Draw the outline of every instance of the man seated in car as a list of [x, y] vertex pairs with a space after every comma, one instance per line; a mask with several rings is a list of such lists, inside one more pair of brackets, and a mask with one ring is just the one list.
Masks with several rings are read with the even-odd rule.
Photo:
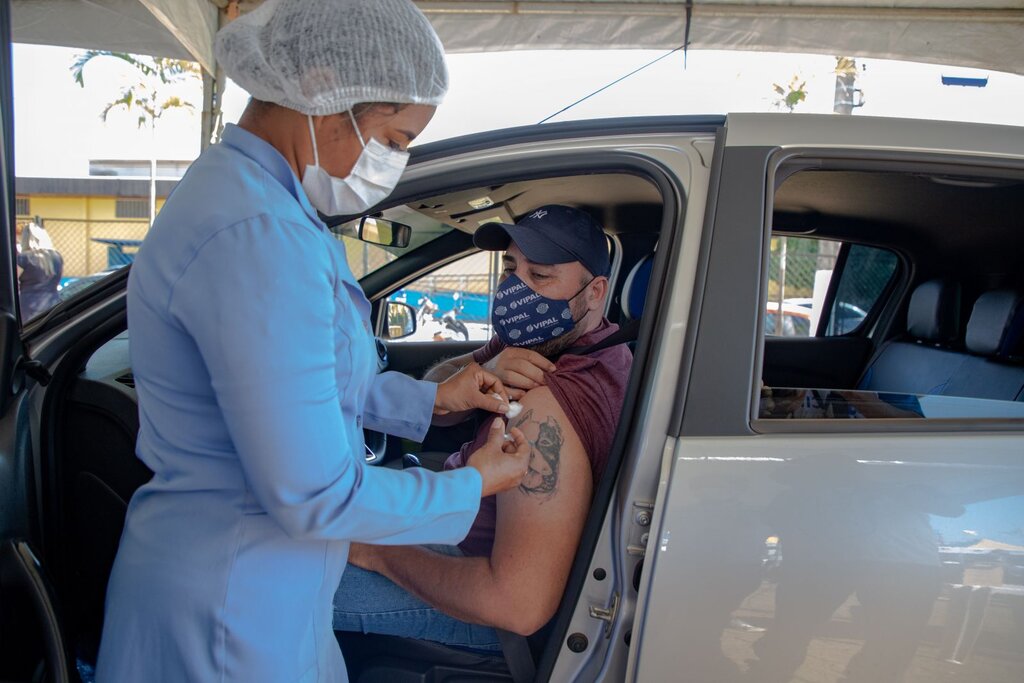
[[[419, 638], [483, 650], [500, 650], [496, 628], [524, 635], [532, 634], [552, 619], [561, 598], [596, 486], [607, 460], [619, 418], [632, 357], [624, 343], [587, 353], [587, 349], [618, 329], [603, 316], [609, 289], [607, 241], [602, 230], [588, 214], [570, 207], [549, 204], [534, 211], [514, 225], [484, 224], [474, 236], [475, 245], [486, 250], [504, 250], [502, 277], [494, 298], [492, 320], [497, 335], [479, 351], [446, 361], [430, 371], [426, 378], [441, 381], [473, 359], [497, 373], [523, 410], [507, 423], [522, 430], [533, 445], [530, 469], [517, 489], [481, 501], [480, 511], [466, 539], [458, 547], [374, 546], [354, 544], [335, 602], [335, 628]], [[445, 469], [464, 467], [467, 455], [488, 438], [494, 419], [481, 423], [475, 438], [447, 460]], [[447, 424], [470, 417], [448, 415]]]

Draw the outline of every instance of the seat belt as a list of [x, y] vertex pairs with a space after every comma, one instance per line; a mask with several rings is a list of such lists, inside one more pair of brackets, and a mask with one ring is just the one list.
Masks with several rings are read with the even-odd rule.
[[501, 629], [495, 628], [504, 656], [505, 660], [514, 683], [532, 683], [536, 676], [536, 666], [526, 637]]
[[[536, 678], [536, 666], [527, 638], [502, 629], [495, 629], [508, 667], [514, 683], [531, 683]], [[614, 332], [596, 343], [585, 347], [574, 347], [566, 350], [558, 355], [585, 355], [620, 344], [637, 340], [640, 327], [640, 318], [626, 323]]]
[[627, 322], [614, 332], [596, 343], [588, 346], [580, 347], [572, 347], [562, 352], [559, 356], [564, 355], [586, 355], [620, 344], [636, 341], [638, 336], [641, 322], [639, 318]]

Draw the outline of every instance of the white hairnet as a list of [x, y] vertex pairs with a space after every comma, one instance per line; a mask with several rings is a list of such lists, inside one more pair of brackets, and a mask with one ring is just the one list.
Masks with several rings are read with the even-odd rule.
[[448, 88], [448, 76], [442, 44], [427, 19], [410, 0], [270, 0], [222, 28], [216, 36], [216, 57], [227, 75], [256, 99], [271, 102], [309, 115], [329, 115], [349, 110], [357, 103], [384, 102], [439, 105]]

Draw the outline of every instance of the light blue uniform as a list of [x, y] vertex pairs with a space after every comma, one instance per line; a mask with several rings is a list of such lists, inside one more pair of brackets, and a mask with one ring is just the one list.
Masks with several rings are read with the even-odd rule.
[[228, 126], [222, 142], [204, 152], [177, 186], [138, 253], [129, 281], [128, 308], [132, 363], [140, 404], [138, 455], [156, 475], [133, 496], [109, 586], [97, 681], [268, 681], [346, 681], [344, 664], [332, 632], [332, 599], [346, 563], [349, 540], [396, 544], [457, 543], [466, 535], [478, 510], [482, 481], [473, 467], [437, 475], [421, 468], [401, 472], [364, 466], [362, 426], [419, 440], [428, 428], [437, 386], [393, 373], [376, 374], [376, 354], [369, 324], [369, 305], [349, 269], [341, 243], [325, 230], [284, 158], [270, 145], [240, 128]]

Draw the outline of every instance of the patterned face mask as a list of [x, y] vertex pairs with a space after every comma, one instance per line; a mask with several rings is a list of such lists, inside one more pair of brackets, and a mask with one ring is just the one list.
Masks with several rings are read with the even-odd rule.
[[570, 307], [570, 301], [580, 294], [590, 283], [585, 284], [577, 293], [568, 299], [551, 299], [543, 296], [531, 288], [516, 275], [511, 275], [497, 288], [491, 319], [495, 331], [502, 342], [509, 346], [522, 347], [533, 346], [559, 337], [572, 331], [576, 323]]

